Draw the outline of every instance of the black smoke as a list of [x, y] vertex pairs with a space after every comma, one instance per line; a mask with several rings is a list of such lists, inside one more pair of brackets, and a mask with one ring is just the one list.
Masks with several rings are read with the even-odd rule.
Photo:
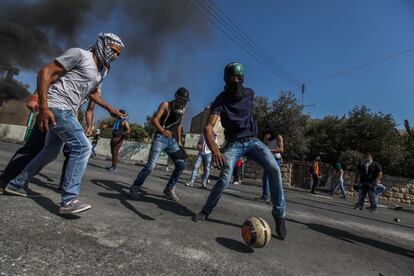
[[0, 78], [0, 106], [2, 106], [3, 102], [6, 100], [14, 99], [18, 100], [27, 98], [30, 94], [26, 86], [22, 83], [16, 80], [12, 79], [6, 79]]
[[[122, 1], [110, 0], [24, 0], [20, 1], [8, 0], [2, 0], [0, 6], [0, 65], [9, 64], [27, 70], [37, 72], [41, 66], [48, 62], [68, 48], [77, 46], [82, 47], [86, 45], [79, 45], [80, 35], [91, 26], [99, 30], [99, 23], [104, 23], [113, 16], [117, 16], [118, 20], [110, 31], [116, 31], [124, 41], [126, 45], [125, 56], [138, 62], [142, 62], [149, 70], [153, 70], [162, 65], [162, 59], [169, 43], [177, 43], [178, 39], [183, 39], [182, 43], [183, 49], [190, 48], [192, 44], [185, 40], [185, 33], [190, 33], [200, 40], [204, 38], [208, 32], [207, 25], [185, 0], [126, 0]], [[94, 42], [95, 38], [91, 36], [90, 43]], [[107, 31], [105, 28], [100, 31]]]
[[[111, 27], [122, 33], [122, 37], [127, 43], [127, 54], [132, 57], [141, 57], [149, 66], [160, 61], [163, 55], [162, 51], [168, 47], [169, 42], [182, 38], [182, 33], [187, 32], [196, 35], [195, 40], [204, 38], [208, 32], [207, 24], [185, 0], [125, 0], [121, 1], [111, 0], [75, 0], [69, 1], [65, 0], [11, 1], [1, 1], [0, 12], [0, 62], [19, 66], [28, 69], [36, 70], [42, 65], [46, 58], [52, 57], [60, 53], [69, 46], [76, 45], [80, 33], [87, 27], [104, 22], [115, 13], [119, 13], [117, 26]], [[183, 40], [181, 44], [186, 47], [195, 41]], [[95, 41], [92, 36], [91, 42]]]

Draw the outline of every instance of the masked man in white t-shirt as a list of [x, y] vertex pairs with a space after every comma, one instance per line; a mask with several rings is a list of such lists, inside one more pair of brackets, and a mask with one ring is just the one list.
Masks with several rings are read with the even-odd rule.
[[[201, 163], [203, 163], [204, 172], [201, 178], [202, 180], [202, 188], [207, 189], [208, 180], [210, 172], [211, 165], [212, 159], [212, 154], [206, 142], [204, 134], [202, 133], [197, 144], [197, 148], [199, 152], [196, 159], [192, 173], [191, 172], [190, 182], [186, 183], [186, 186], [194, 186], [194, 182], [196, 178]], [[214, 135], [216, 144], [217, 142], [217, 135], [215, 134]]]
[[110, 63], [117, 59], [123, 49], [124, 45], [119, 37], [111, 33], [100, 33], [95, 44], [88, 50], [77, 48], [71, 48], [52, 62], [46, 65], [39, 71], [37, 79], [37, 88], [39, 101], [38, 106], [39, 113], [37, 117], [38, 128], [47, 133], [45, 145], [42, 150], [25, 168], [18, 176], [10, 181], [5, 190], [9, 194], [28, 197], [39, 196], [27, 189], [28, 181], [49, 163], [56, 159], [63, 144], [69, 145], [70, 149], [69, 158], [66, 170], [61, 194], [62, 199], [59, 211], [62, 214], [75, 214], [90, 209], [91, 205], [81, 203], [78, 198], [80, 190], [80, 183], [86, 169], [88, 159], [91, 153], [91, 145], [84, 133], [83, 129], [76, 116], [78, 110], [82, 103], [88, 98], [107, 110], [112, 116], [121, 116], [120, 111], [111, 107], [100, 98], [99, 92], [101, 84], [110, 69]]
[[[275, 135], [277, 136], [273, 139], [271, 131], [267, 131], [264, 136], [264, 143], [268, 146], [274, 157], [276, 162], [280, 168], [282, 158], [281, 154], [283, 153], [284, 149], [283, 137], [280, 135]], [[261, 200], [263, 200], [270, 204], [269, 191], [269, 182], [268, 175], [264, 171], [262, 178], [262, 189], [263, 187], [262, 193]]]

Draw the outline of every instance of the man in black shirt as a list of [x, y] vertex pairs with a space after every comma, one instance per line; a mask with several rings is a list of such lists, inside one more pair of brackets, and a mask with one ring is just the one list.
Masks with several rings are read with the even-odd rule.
[[377, 162], [373, 160], [372, 154], [368, 153], [365, 159], [361, 164], [358, 169], [357, 175], [356, 177], [357, 183], [359, 187], [359, 199], [355, 207], [363, 210], [364, 202], [367, 192], [368, 194], [371, 206], [371, 212], [376, 213], [378, 212], [377, 207], [378, 206], [377, 195], [375, 191], [375, 188], [380, 179], [382, 175], [382, 169], [381, 165]]
[[[257, 126], [252, 114], [254, 96], [254, 92], [251, 88], [243, 87], [244, 75], [243, 68], [240, 63], [235, 62], [227, 65], [224, 70], [224, 75], [225, 87], [223, 92], [218, 95], [212, 104], [210, 114], [204, 129], [207, 143], [212, 153], [214, 166], [221, 168], [220, 176], [217, 182], [213, 188], [201, 212], [193, 216], [192, 220], [198, 222], [205, 221], [216, 206], [224, 190], [228, 187], [235, 164], [242, 157], [246, 156], [258, 162], [269, 176], [269, 181], [271, 196], [273, 207], [272, 214], [275, 220], [277, 236], [283, 241], [287, 235], [285, 225], [285, 202], [280, 169], [268, 147], [256, 138], [257, 134]], [[226, 144], [222, 154], [214, 140], [213, 129], [219, 118], [224, 129]]]
[[189, 100], [189, 92], [183, 86], [176, 91], [174, 100], [169, 102], [162, 102], [152, 118], [151, 122], [156, 129], [156, 132], [151, 147], [147, 163], [137, 176], [133, 184], [130, 188], [130, 195], [133, 199], [140, 200], [143, 195], [141, 188], [146, 178], [154, 168], [161, 151], [165, 151], [174, 162], [175, 168], [167, 185], [163, 193], [170, 199], [177, 202], [179, 199], [176, 194], [175, 191], [176, 184], [183, 171], [185, 166], [184, 159], [186, 158], [184, 150], [181, 147], [181, 138], [182, 118], [185, 111], [186, 104]]

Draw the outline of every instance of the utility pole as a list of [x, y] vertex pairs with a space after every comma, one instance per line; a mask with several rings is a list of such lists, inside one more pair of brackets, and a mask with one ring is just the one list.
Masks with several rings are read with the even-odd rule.
[[301, 105], [303, 111], [304, 108], [304, 98], [305, 88], [305, 84], [302, 84], [301, 87]]
[[313, 104], [309, 104], [305, 105], [304, 102], [305, 86], [305, 84], [301, 84], [301, 106], [302, 112], [304, 111], [304, 107], [310, 106], [314, 107], [315, 106], [314, 102]]

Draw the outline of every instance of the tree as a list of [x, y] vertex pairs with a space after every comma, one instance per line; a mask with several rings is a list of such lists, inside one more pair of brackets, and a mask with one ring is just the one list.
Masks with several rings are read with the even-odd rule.
[[263, 138], [264, 132], [270, 127], [268, 123], [267, 118], [269, 114], [269, 106], [267, 98], [262, 96], [258, 96], [254, 98], [254, 102], [253, 115], [256, 121], [258, 129], [258, 134], [260, 138]]
[[305, 136], [306, 128], [309, 116], [303, 114], [301, 106], [297, 102], [296, 98], [292, 92], [281, 92], [278, 99], [273, 101], [270, 108], [270, 112], [268, 116], [268, 123], [271, 129], [278, 134], [282, 135], [284, 139], [285, 151], [283, 155], [286, 159], [301, 159], [305, 158], [308, 146], [307, 145], [308, 142]]
[[81, 109], [83, 108], [79, 108], [77, 115], [78, 120], [80, 124], [81, 124], [84, 128], [86, 123], [85, 120], [85, 112]]
[[100, 136], [104, 138], [111, 138], [112, 136], [112, 131], [111, 127], [114, 121], [114, 118], [110, 117], [106, 117], [106, 118], [99, 120], [96, 122], [97, 128], [98, 128], [102, 131], [101, 132]]
[[131, 123], [130, 126], [131, 131], [129, 135], [128, 136], [128, 140], [132, 141], [143, 142], [147, 139], [148, 135], [147, 130], [146, 132], [145, 127], [143, 127], [140, 125], [135, 123]]
[[336, 116], [327, 116], [321, 120], [309, 120], [306, 135], [309, 142], [309, 146], [308, 157], [313, 158], [318, 155], [322, 155], [324, 162], [331, 163], [338, 161], [341, 154], [345, 149], [344, 137], [345, 123], [345, 118], [339, 118]]
[[385, 114], [381, 112], [375, 113], [371, 112], [366, 106], [355, 106], [348, 114], [348, 118], [345, 124], [345, 133], [344, 140], [347, 150], [356, 150], [364, 154], [368, 153], [368, 152], [373, 154], [375, 159], [379, 161], [383, 166], [385, 171], [390, 173], [395, 172], [397, 167], [403, 157], [403, 151], [398, 132], [396, 130], [397, 125], [391, 114]]
[[258, 126], [259, 137], [263, 137], [263, 133], [266, 129], [270, 129], [274, 133], [280, 134], [284, 137], [285, 147], [284, 157], [288, 159], [301, 159], [305, 157], [307, 149], [307, 142], [305, 138], [306, 125], [309, 118], [308, 116], [303, 114], [301, 107], [297, 102], [292, 92], [281, 92], [278, 99], [269, 104], [266, 97], [256, 97], [253, 112], [255, 118]]
[[155, 132], [156, 130], [151, 121], [152, 120], [152, 116], [146, 116], [146, 122], [144, 124], [144, 128], [148, 135], [148, 136], [152, 136]]

